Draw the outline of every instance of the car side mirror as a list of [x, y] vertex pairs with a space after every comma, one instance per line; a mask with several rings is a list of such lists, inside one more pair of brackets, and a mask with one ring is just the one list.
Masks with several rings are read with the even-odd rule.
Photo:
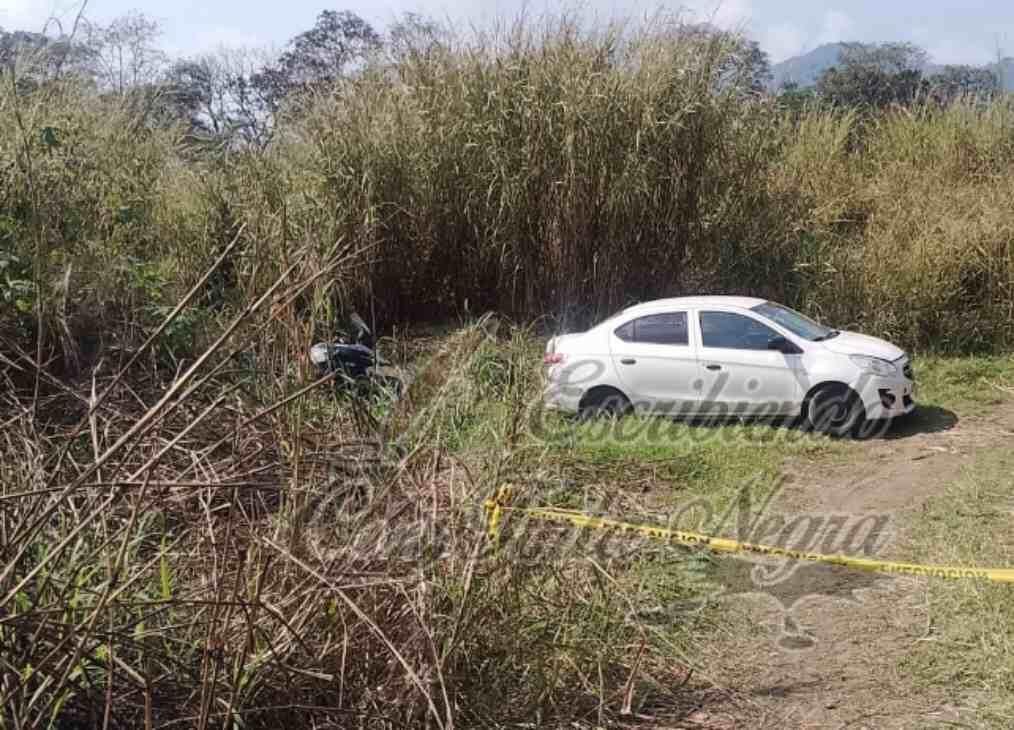
[[786, 354], [801, 354], [802, 350], [788, 339], [783, 336], [775, 336], [770, 339], [768, 343], [768, 349], [777, 351]]

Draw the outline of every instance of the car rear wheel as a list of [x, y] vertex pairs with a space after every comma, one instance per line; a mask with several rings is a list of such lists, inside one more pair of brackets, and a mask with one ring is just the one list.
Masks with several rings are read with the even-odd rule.
[[865, 416], [863, 404], [858, 395], [849, 387], [839, 384], [831, 384], [822, 387], [815, 392], [808, 401], [807, 416], [808, 425], [815, 431], [837, 438], [853, 437], [861, 427]]
[[579, 417], [583, 420], [606, 417], [613, 418], [621, 417], [629, 412], [632, 407], [629, 399], [619, 391], [608, 389], [590, 392], [582, 401], [579, 408]]

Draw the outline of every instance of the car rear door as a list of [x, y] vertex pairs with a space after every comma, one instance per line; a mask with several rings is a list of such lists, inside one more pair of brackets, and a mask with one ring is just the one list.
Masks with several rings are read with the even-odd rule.
[[690, 326], [690, 312], [685, 309], [674, 309], [669, 311], [647, 314], [632, 318], [614, 328], [609, 335], [611, 358], [628, 397], [638, 409], [676, 415], [695, 411], [698, 403], [699, 366], [697, 352], [697, 343]]
[[801, 354], [787, 354], [769, 348], [768, 343], [774, 338], [783, 335], [758, 319], [738, 311], [715, 309], [700, 309], [695, 318], [699, 331], [700, 345], [698, 352], [703, 384], [700, 408], [701, 413], [732, 415], [787, 415], [799, 412], [803, 395]]

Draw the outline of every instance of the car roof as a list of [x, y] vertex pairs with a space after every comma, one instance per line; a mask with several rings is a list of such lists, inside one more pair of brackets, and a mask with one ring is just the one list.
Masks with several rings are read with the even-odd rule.
[[669, 307], [678, 307], [725, 306], [745, 308], [750, 308], [764, 303], [768, 300], [753, 297], [706, 295], [704, 296], [695, 296], [661, 299], [640, 303], [627, 308], [624, 312], [632, 312]]

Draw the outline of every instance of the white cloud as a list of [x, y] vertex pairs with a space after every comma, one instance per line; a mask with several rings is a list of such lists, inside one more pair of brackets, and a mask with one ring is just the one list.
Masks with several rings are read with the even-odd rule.
[[854, 32], [856, 25], [850, 16], [841, 11], [830, 9], [825, 12], [822, 21], [821, 29], [815, 40], [815, 45], [854, 40], [851, 36]]
[[752, 0], [697, 0], [686, 4], [686, 6], [692, 13], [695, 20], [709, 22], [719, 27], [729, 29], [740, 29], [745, 28], [753, 16], [753, 5]]
[[801, 28], [791, 24], [779, 24], [763, 28], [758, 35], [758, 40], [762, 48], [767, 51], [773, 63], [777, 63], [791, 57], [809, 51], [808, 34]]
[[163, 44], [167, 52], [172, 56], [186, 56], [214, 51], [220, 48], [256, 48], [268, 45], [264, 40], [257, 36], [246, 32], [235, 27], [216, 25], [200, 28], [188, 34], [174, 34], [168, 37]]
[[944, 39], [933, 42], [921, 44], [929, 54], [931, 61], [937, 64], [974, 64], [983, 65], [996, 61], [996, 53], [984, 45], [958, 42]]
[[723, 0], [715, 10], [713, 22], [720, 27], [733, 28], [743, 26], [751, 20], [753, 13], [752, 1], [748, 0]]
[[911, 30], [910, 40], [927, 51], [933, 64], [963, 64], [984, 65], [996, 61], [997, 50], [995, 43], [991, 45], [982, 39], [969, 38], [967, 33], [957, 33], [955, 37], [942, 37], [925, 25], [918, 25]]

